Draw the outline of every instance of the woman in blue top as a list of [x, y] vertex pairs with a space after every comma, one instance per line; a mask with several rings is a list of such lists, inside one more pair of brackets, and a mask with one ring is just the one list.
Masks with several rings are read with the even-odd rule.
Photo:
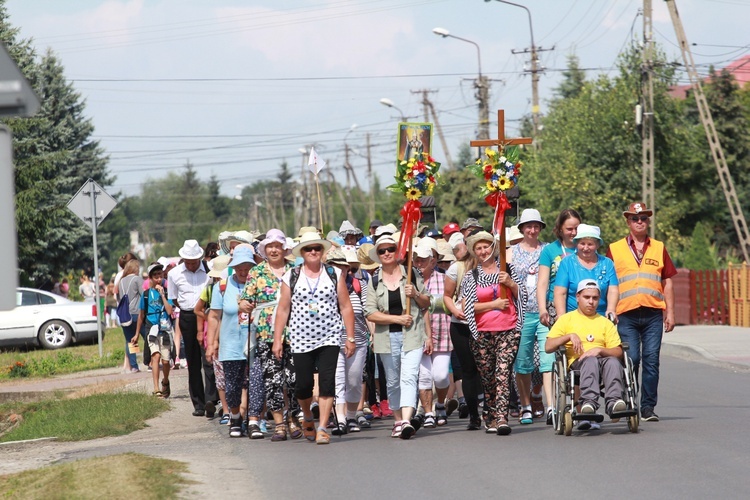
[[[205, 358], [211, 363], [217, 355], [224, 369], [227, 404], [231, 413], [230, 420], [230, 437], [242, 437], [242, 421], [240, 410], [242, 391], [248, 387], [245, 378], [247, 371], [247, 360], [244, 350], [248, 337], [249, 315], [239, 311], [238, 299], [245, 286], [250, 269], [255, 265], [253, 246], [247, 244], [241, 244], [235, 248], [229, 265], [234, 271], [231, 277], [214, 285], [208, 318], [208, 346]], [[216, 353], [214, 339], [218, 333], [220, 341], [218, 353]], [[256, 429], [251, 429], [249, 424], [248, 432], [252, 433]]]
[[577, 233], [577, 229], [582, 219], [576, 210], [568, 208], [561, 211], [556, 220], [553, 230], [557, 240], [545, 246], [542, 250], [539, 261], [539, 270], [536, 294], [539, 311], [539, 322], [549, 328], [557, 318], [553, 298], [554, 283], [560, 263], [565, 257], [576, 254], [576, 246], [573, 240]]
[[603, 244], [599, 227], [585, 224], [580, 224], [577, 229], [577, 234], [574, 240], [577, 247], [576, 255], [562, 260], [558, 269], [554, 289], [554, 299], [555, 307], [559, 315], [577, 309], [576, 296], [577, 285], [581, 280], [588, 279], [596, 280], [599, 285], [600, 297], [597, 313], [614, 318], [616, 307], [619, 297], [618, 281], [612, 260], [597, 253], [597, 249]]

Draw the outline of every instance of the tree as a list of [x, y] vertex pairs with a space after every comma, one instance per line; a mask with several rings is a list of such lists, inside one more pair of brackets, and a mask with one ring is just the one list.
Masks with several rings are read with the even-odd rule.
[[689, 245], [683, 255], [682, 260], [682, 265], [687, 268], [693, 270], [712, 270], [718, 268], [718, 261], [716, 257], [715, 247], [711, 243], [709, 236], [709, 231], [708, 224], [699, 221], [695, 226]]
[[213, 212], [214, 218], [218, 221], [225, 221], [230, 213], [230, 207], [228, 198], [220, 194], [220, 183], [215, 175], [212, 175], [209, 180], [207, 187], [208, 195], [208, 201]]
[[567, 55], [567, 69], [562, 72], [563, 78], [558, 87], [553, 90], [556, 99], [567, 99], [577, 97], [583, 89], [586, 79], [585, 71], [580, 69], [579, 58], [574, 54]]

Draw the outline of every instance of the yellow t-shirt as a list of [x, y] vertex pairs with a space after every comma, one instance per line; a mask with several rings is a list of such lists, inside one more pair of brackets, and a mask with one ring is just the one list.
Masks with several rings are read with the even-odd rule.
[[[558, 338], [570, 334], [576, 334], [582, 341], [583, 353], [595, 347], [612, 348], [621, 345], [621, 340], [614, 324], [605, 317], [599, 314], [589, 317], [576, 310], [565, 314], [558, 318], [546, 338]], [[568, 367], [580, 356], [574, 353], [572, 343], [565, 343]]]

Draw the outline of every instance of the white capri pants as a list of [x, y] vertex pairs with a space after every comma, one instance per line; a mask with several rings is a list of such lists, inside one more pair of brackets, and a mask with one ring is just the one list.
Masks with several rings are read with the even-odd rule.
[[338, 356], [335, 380], [336, 384], [336, 395], [337, 403], [359, 403], [362, 395], [363, 372], [367, 353], [367, 345], [356, 346], [355, 353], [349, 358], [346, 357], [344, 348], [341, 348]]
[[435, 388], [444, 389], [449, 387], [450, 383], [449, 375], [450, 363], [450, 352], [434, 352], [429, 356], [424, 354], [420, 362], [418, 389], [421, 390], [427, 390], [432, 389], [434, 381]]

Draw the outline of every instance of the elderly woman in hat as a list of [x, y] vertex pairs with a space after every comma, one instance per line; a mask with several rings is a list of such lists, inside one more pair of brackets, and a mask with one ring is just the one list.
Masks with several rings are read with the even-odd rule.
[[[243, 389], [247, 389], [245, 378], [247, 367], [247, 359], [243, 351], [248, 339], [248, 318], [246, 313], [242, 313], [239, 308], [239, 297], [245, 286], [249, 272], [255, 264], [253, 247], [248, 244], [240, 244], [234, 250], [229, 265], [234, 271], [232, 276], [213, 285], [213, 289], [208, 317], [208, 346], [205, 358], [211, 362], [216, 355], [223, 366], [226, 390], [226, 399], [230, 414], [230, 437], [242, 437], [242, 418], [240, 410]], [[219, 346], [217, 354], [213, 340], [218, 334], [219, 338]]]
[[[272, 413], [275, 424], [275, 432], [271, 439], [274, 442], [287, 440], [287, 431], [292, 440], [303, 437], [296, 418], [299, 408], [294, 397], [295, 385], [294, 363], [288, 336], [283, 338], [281, 359], [277, 358], [271, 353], [274, 339], [273, 325], [273, 314], [278, 302], [283, 275], [294, 266], [285, 259], [291, 252], [284, 234], [280, 229], [270, 229], [258, 246], [258, 252], [264, 260], [250, 271], [244, 290], [240, 296], [240, 310], [251, 315], [252, 325], [257, 334], [256, 360], [260, 367], [265, 390], [265, 399], [268, 410]], [[285, 395], [289, 405], [286, 424], [284, 420]]]
[[584, 224], [579, 224], [577, 228], [577, 234], [573, 240], [576, 245], [577, 250], [575, 255], [562, 260], [558, 268], [554, 288], [554, 296], [555, 308], [560, 315], [577, 309], [576, 290], [578, 283], [585, 279], [592, 279], [598, 282], [600, 290], [600, 298], [597, 312], [614, 320], [619, 294], [618, 281], [613, 261], [597, 252], [603, 241], [600, 236], [600, 227]]
[[340, 236], [344, 239], [344, 245], [356, 245], [363, 236], [363, 231], [355, 226], [348, 220], [344, 220], [338, 232]]
[[[418, 273], [412, 272], [412, 282], [407, 281], [407, 270], [396, 261], [397, 243], [391, 236], [384, 235], [377, 240], [369, 255], [372, 260], [381, 264], [381, 268], [375, 272], [368, 285], [365, 309], [366, 318], [375, 324], [373, 351], [381, 356], [386, 373], [388, 400], [396, 420], [392, 430], [392, 437], [408, 439], [417, 431], [410, 421], [417, 404], [417, 392], [420, 362], [423, 354], [432, 354], [432, 342], [429, 329], [428, 310], [431, 297], [425, 292], [423, 280]], [[411, 301], [409, 314], [405, 313], [407, 301]]]
[[[323, 254], [331, 248], [331, 243], [313, 231], [301, 235], [298, 245], [292, 250], [294, 255], [303, 259], [302, 264], [286, 272], [283, 276], [278, 306], [274, 320], [274, 338], [272, 350], [275, 357], [280, 360], [284, 354], [283, 337], [288, 322], [288, 331], [296, 377], [296, 397], [304, 415], [303, 432], [306, 438], [319, 444], [327, 444], [331, 441], [326, 428], [332, 410], [335, 393], [335, 374], [341, 343], [341, 330], [346, 332], [345, 352], [347, 357], [352, 356], [357, 348], [354, 339], [354, 316], [345, 279], [340, 270], [324, 264], [322, 260]], [[320, 419], [316, 433], [311, 407], [313, 392], [314, 371], [317, 366], [318, 371]]]
[[532, 385], [532, 374], [535, 370], [535, 343], [538, 348], [539, 364], [538, 366], [547, 403], [547, 421], [551, 426], [553, 397], [552, 384], [552, 369], [554, 361], [554, 354], [547, 354], [544, 349], [549, 328], [540, 323], [536, 290], [537, 288], [540, 257], [545, 244], [539, 240], [539, 234], [546, 226], [538, 210], [530, 208], [523, 211], [517, 225], [523, 239], [507, 251], [508, 262], [512, 263], [521, 280], [525, 285], [528, 296], [528, 300], [525, 309], [524, 322], [518, 352], [514, 366], [518, 391], [521, 403], [520, 424], [532, 424], [533, 418], [531, 397]]
[[479, 231], [468, 238], [466, 244], [469, 251], [477, 261], [476, 267], [467, 271], [462, 281], [463, 311], [472, 335], [471, 347], [485, 391], [485, 403], [487, 407], [486, 432], [507, 435], [512, 431], [508, 421], [510, 387], [512, 383], [512, 365], [517, 353], [524, 316], [524, 309], [527, 299], [525, 286], [510, 263], [506, 263], [506, 269], [500, 269], [498, 244], [494, 237], [486, 231]]

